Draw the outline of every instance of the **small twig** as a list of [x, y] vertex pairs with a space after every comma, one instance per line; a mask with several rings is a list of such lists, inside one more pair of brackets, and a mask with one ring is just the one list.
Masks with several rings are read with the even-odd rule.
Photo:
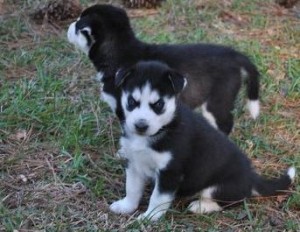
[[91, 108], [94, 115], [96, 119], [97, 129], [97, 133], [95, 134], [99, 135], [100, 133], [100, 124], [99, 120], [100, 122], [97, 112], [92, 103], [90, 104], [91, 106]]
[[8, 199], [12, 194], [13, 196], [12, 192], [11, 194], [9, 194], [2, 199], [1, 201], [3, 202], [7, 201], [5, 200]]
[[130, 18], [138, 18], [145, 17], [158, 14], [158, 10], [153, 9], [145, 10], [140, 10], [134, 9], [136, 10], [128, 10], [128, 14]]
[[115, 155], [116, 151], [116, 147], [115, 145], [113, 131], [112, 124], [113, 120], [112, 122], [112, 117], [109, 117], [110, 134], [111, 139], [112, 143], [112, 150], [111, 148], [112, 155]]
[[24, 191], [31, 191], [35, 189], [30, 189], [22, 187], [18, 187], [4, 181], [1, 181], [1, 183], [8, 187], [19, 191], [23, 190]]
[[47, 158], [45, 158], [47, 164], [52, 173], [55, 183], [56, 186], [57, 184], [58, 180], [57, 182], [58, 179], [54, 169], [53, 166], [52, 166]]

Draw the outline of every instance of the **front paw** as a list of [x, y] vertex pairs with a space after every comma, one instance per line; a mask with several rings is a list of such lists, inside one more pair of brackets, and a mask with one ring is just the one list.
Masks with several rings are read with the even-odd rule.
[[149, 220], [149, 219], [145, 213], [140, 214], [137, 218], [137, 220], [144, 221], [145, 220]]
[[158, 220], [161, 216], [162, 215], [158, 213], [154, 214], [148, 213], [147, 212], [140, 214], [137, 218], [137, 220], [144, 221], [150, 221], [154, 222]]
[[132, 213], [137, 209], [137, 205], [132, 203], [128, 200], [125, 198], [120, 200], [119, 200], [115, 202], [110, 205], [110, 210], [115, 213], [118, 214], [128, 214]]

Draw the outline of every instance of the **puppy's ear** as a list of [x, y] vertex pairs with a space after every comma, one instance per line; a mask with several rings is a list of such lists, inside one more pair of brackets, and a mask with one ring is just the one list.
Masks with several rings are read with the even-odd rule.
[[168, 73], [168, 78], [170, 81], [173, 89], [175, 93], [176, 94], [180, 93], [185, 87], [187, 85], [187, 81], [185, 77], [183, 75], [176, 71], [173, 70]]
[[115, 85], [116, 87], [120, 87], [128, 77], [129, 76], [132, 74], [133, 70], [131, 68], [129, 69], [121, 68], [116, 72], [115, 77]]

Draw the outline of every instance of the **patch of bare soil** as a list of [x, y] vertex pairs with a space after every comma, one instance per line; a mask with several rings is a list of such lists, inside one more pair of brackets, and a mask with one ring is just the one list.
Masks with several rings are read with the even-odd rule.
[[[0, 180], [1, 198], [1, 204], [12, 212], [19, 210], [23, 210], [23, 220], [18, 229], [28, 229], [37, 228], [39, 224], [48, 225], [51, 229], [51, 222], [55, 228], [55, 219], [62, 223], [67, 222], [71, 225], [77, 226], [84, 223], [86, 219], [93, 221], [98, 220], [98, 224], [104, 223], [107, 219], [107, 214], [105, 211], [107, 207], [107, 203], [101, 199], [94, 199], [89, 189], [80, 182], [68, 183], [62, 182], [60, 177], [64, 171], [63, 166], [72, 162], [72, 158], [62, 155], [60, 151], [56, 148], [54, 144], [44, 143], [34, 144], [34, 135], [33, 131], [19, 130], [12, 134], [8, 134], [8, 132], [1, 130], [2, 133], [7, 135], [7, 139], [0, 141], [0, 169], [2, 174]], [[66, 213], [57, 217], [57, 210], [61, 207]], [[4, 225], [0, 225], [0, 231], [5, 231]]]
[[5, 0], [0, 0], [0, 15], [4, 14], [6, 10], [5, 8], [4, 1]]

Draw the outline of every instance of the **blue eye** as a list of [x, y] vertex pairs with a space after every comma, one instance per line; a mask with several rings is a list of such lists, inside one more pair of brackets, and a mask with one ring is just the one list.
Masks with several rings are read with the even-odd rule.
[[164, 101], [163, 99], [159, 99], [158, 101], [152, 104], [150, 104], [151, 107], [156, 114], [161, 114], [163, 111], [164, 105]]
[[139, 106], [139, 102], [138, 102], [131, 96], [129, 96], [127, 102], [127, 110], [130, 111], [131, 111], [138, 106]]

